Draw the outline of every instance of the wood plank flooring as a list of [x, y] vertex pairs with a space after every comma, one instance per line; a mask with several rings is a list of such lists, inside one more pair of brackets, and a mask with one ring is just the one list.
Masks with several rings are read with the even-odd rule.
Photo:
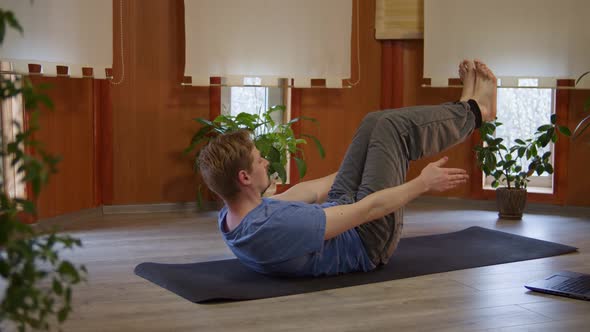
[[522, 221], [498, 220], [496, 212], [489, 205], [459, 200], [425, 199], [411, 204], [405, 211], [404, 237], [456, 231], [475, 225], [580, 247], [579, 253], [528, 261], [436, 274], [387, 282], [270, 299], [207, 305], [194, 304], [133, 274], [133, 267], [144, 261], [175, 263], [216, 260], [233, 257], [216, 230], [216, 212], [198, 213], [161, 213], [122, 215], [106, 215], [68, 226], [68, 232], [83, 240], [84, 248], [67, 255], [69, 259], [86, 265], [89, 271], [88, 282], [76, 288], [74, 293], [75, 311], [63, 327], [64, 331], [281, 331], [289, 330], [304, 331], [590, 331], [590, 302], [533, 293], [523, 287], [524, 283], [561, 269], [590, 273], [590, 209], [566, 209], [559, 207], [530, 208]]

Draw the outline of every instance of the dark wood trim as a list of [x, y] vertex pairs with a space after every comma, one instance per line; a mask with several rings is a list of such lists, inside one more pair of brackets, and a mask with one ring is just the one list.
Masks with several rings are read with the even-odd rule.
[[93, 91], [94, 101], [93, 105], [94, 129], [94, 142], [95, 154], [94, 152], [95, 163], [94, 188], [95, 198], [94, 202], [97, 207], [103, 205], [112, 205], [114, 200], [114, 173], [113, 130], [113, 112], [110, 82], [106, 79], [93, 79]]
[[392, 54], [393, 50], [392, 45], [392, 41], [387, 40], [382, 42], [382, 73], [381, 96], [381, 109], [386, 109], [392, 107], [392, 96], [390, 92], [393, 90], [393, 71]]
[[221, 77], [211, 77], [209, 83], [213, 85], [209, 87], [209, 97], [210, 95], [209, 102], [210, 100], [209, 117], [211, 121], [221, 114]]
[[392, 91], [390, 92], [392, 96], [392, 103], [391, 108], [400, 108], [404, 106], [404, 102], [403, 98], [404, 94], [404, 45], [402, 40], [396, 40], [392, 42], [392, 72], [393, 80]]
[[[555, 203], [562, 205], [565, 205], [568, 189], [568, 171], [567, 162], [569, 158], [569, 146], [570, 142], [569, 138], [560, 137], [555, 144], [554, 167], [555, 171], [554, 176], [554, 195]], [[558, 89], [556, 92], [556, 107], [557, 121], [558, 125], [567, 126], [569, 118], [569, 112], [570, 90], [564, 89]]]
[[404, 102], [403, 98], [404, 92], [404, 58], [403, 54], [404, 46], [403, 41], [399, 40], [390, 40], [382, 42], [382, 70], [381, 107], [383, 109], [399, 108], [404, 106]]
[[28, 64], [29, 75], [30, 74], [43, 74], [41, 73], [42, 69], [42, 66], [39, 64]]
[[100, 83], [96, 80], [92, 79], [92, 85], [93, 107], [92, 113], [93, 119], [93, 168], [93, 193], [94, 197], [93, 202], [93, 207], [100, 207], [103, 203], [102, 183], [101, 179], [102, 175], [102, 165], [101, 158], [102, 142], [104, 139], [101, 134], [102, 130], [101, 111], [101, 102]]
[[69, 76], [69, 67], [67, 66], [57, 65], [56, 68], [56, 72], [58, 76]]

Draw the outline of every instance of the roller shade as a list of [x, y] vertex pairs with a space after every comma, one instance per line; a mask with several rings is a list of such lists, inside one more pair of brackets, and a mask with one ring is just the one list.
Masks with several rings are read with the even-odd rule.
[[[586, 22], [586, 17], [590, 11], [590, 1], [586, 0], [445, 0], [425, 0], [424, 14], [425, 28], [424, 53], [424, 78], [430, 78], [432, 86], [446, 86], [449, 78], [458, 77], [457, 64], [464, 58], [480, 58], [490, 66], [499, 78], [502, 87], [517, 87], [520, 79], [536, 79], [539, 87], [555, 87], [558, 79], [576, 79], [584, 72], [590, 70], [590, 31]], [[583, 80], [577, 88], [590, 88], [590, 79]]]
[[185, 31], [186, 41], [185, 76], [190, 77], [193, 85], [209, 85], [211, 77], [222, 77], [222, 83], [226, 85], [244, 85], [244, 77], [260, 77], [262, 86], [277, 86], [280, 78], [293, 79], [295, 87], [309, 87], [312, 79], [326, 79], [326, 87], [341, 87], [343, 79], [350, 79], [351, 50], [352, 0], [185, 0]]
[[424, 0], [376, 0], [375, 25], [375, 35], [376, 39], [386, 40], [409, 39], [423, 39], [424, 21], [423, 23]]
[[12, 29], [8, 29], [3, 43], [0, 49], [0, 59], [11, 62], [15, 71], [21, 73], [28, 73], [28, 64], [41, 64], [44, 75], [57, 75], [56, 66], [67, 66], [71, 77], [83, 77], [82, 68], [86, 67], [93, 68], [93, 75], [97, 78], [105, 78], [105, 69], [112, 67], [113, 52], [112, 45], [112, 0], [106, 0], [0, 0], [0, 7], [5, 10], [12, 10], [23, 28], [23, 35]]

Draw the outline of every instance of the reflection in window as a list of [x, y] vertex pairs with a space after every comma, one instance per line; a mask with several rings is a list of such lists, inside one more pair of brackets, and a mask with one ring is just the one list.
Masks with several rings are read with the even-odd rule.
[[[500, 137], [504, 138], [504, 145], [509, 148], [515, 144], [514, 140], [518, 138], [524, 139], [531, 138], [539, 126], [549, 123], [551, 115], [554, 111], [555, 107], [555, 95], [553, 89], [545, 88], [535, 88], [537, 85], [537, 80], [533, 79], [521, 80], [518, 81], [520, 88], [499, 88], [497, 102], [497, 119], [503, 124], [496, 130], [496, 137]], [[553, 176], [544, 172], [541, 176], [533, 176], [529, 185], [529, 192], [552, 192]], [[538, 153], [542, 154], [553, 149], [553, 144], [550, 144]], [[491, 188], [492, 177], [488, 177], [485, 181], [485, 188]], [[528, 169], [528, 164], [522, 164], [523, 169]]]
[[268, 109], [268, 88], [264, 87], [231, 87], [229, 114], [234, 115], [244, 112], [252, 114], [258, 114]]

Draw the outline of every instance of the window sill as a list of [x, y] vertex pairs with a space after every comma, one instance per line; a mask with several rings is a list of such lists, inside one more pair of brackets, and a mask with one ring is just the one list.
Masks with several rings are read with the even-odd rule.
[[[552, 188], [542, 187], [538, 187], [530, 186], [527, 188], [527, 192], [530, 193], [546, 194], [551, 195], [553, 194], [553, 190]], [[483, 190], [488, 191], [494, 191], [497, 189], [495, 189], [490, 186], [485, 186], [484, 185]]]

